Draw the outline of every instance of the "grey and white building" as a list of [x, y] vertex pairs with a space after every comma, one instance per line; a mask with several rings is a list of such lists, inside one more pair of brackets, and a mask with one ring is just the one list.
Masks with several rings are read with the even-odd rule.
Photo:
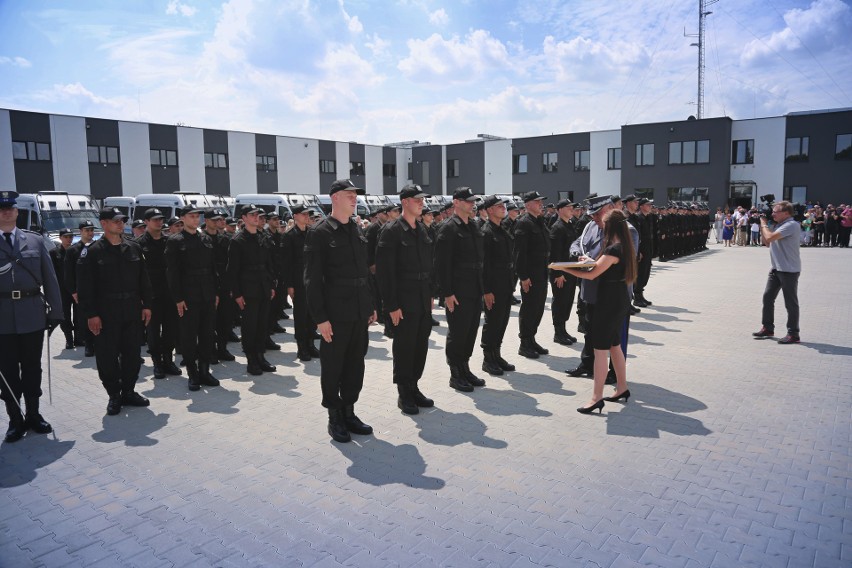
[[580, 200], [590, 194], [635, 193], [653, 198], [655, 202], [702, 200], [716, 206], [753, 203], [766, 194], [799, 202], [852, 203], [852, 108], [792, 113], [784, 116], [735, 121], [727, 117], [629, 125], [613, 130], [506, 139], [484, 135], [463, 143], [440, 145], [414, 141], [382, 146], [346, 142], [0, 109], [0, 189], [26, 193], [49, 190], [88, 194], [95, 198], [146, 193], [197, 192], [224, 195], [283, 192], [325, 194], [333, 180], [348, 177], [372, 194], [395, 194], [407, 183], [417, 183], [433, 195], [450, 194], [455, 187], [468, 186], [480, 194], [540, 192], [553, 201], [564, 198]]

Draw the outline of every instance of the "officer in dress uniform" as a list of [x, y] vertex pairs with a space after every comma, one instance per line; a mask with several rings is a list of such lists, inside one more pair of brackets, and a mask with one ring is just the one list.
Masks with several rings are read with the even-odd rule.
[[[554, 342], [563, 345], [571, 345], [578, 340], [568, 333], [566, 327], [573, 305], [578, 278], [565, 272], [550, 270], [550, 280], [553, 298], [551, 308], [552, 320], [554, 328]], [[549, 235], [550, 241], [550, 262], [565, 262], [571, 259], [570, 247], [578, 235], [575, 229], [574, 210], [575, 204], [567, 200], [562, 200], [557, 203], [556, 208], [558, 218], [551, 226]]]
[[432, 407], [435, 403], [421, 392], [418, 385], [423, 373], [428, 351], [428, 340], [431, 329], [433, 254], [434, 243], [422, 222], [418, 221], [423, 207], [423, 198], [428, 195], [417, 185], [406, 185], [400, 193], [402, 213], [400, 217], [390, 222], [382, 229], [376, 253], [376, 275], [387, 316], [394, 328], [392, 349], [393, 357], [393, 381], [398, 387], [398, 406], [405, 414], [417, 414], [420, 407]]
[[285, 263], [288, 268], [284, 275], [287, 293], [293, 304], [294, 335], [297, 343], [297, 357], [302, 361], [306, 362], [320, 357], [320, 353], [314, 344], [314, 336], [315, 326], [308, 311], [304, 279], [304, 250], [306, 237], [310, 223], [310, 213], [308, 208], [303, 204], [292, 206], [291, 211], [293, 215], [294, 225], [284, 236]]
[[522, 301], [519, 314], [519, 336], [521, 340], [518, 354], [528, 358], [536, 359], [541, 355], [545, 355], [550, 352], [536, 342], [535, 336], [542, 318], [547, 297], [548, 265], [550, 243], [548, 229], [542, 214], [542, 205], [545, 197], [533, 191], [523, 194], [526, 213], [518, 218], [515, 228], [515, 266], [522, 289]]
[[[0, 194], [0, 314], [0, 371], [3, 377], [0, 381], [0, 397], [4, 400], [10, 423], [3, 441], [10, 443], [20, 440], [28, 429], [38, 433], [50, 433], [52, 428], [39, 413], [42, 374], [41, 363], [45, 329], [51, 331], [63, 321], [63, 311], [60, 288], [48, 252], [41, 235], [15, 227], [18, 214], [16, 204], [17, 192], [3, 190]], [[22, 395], [26, 406], [26, 417], [22, 414], [21, 401]]]
[[215, 260], [212, 240], [204, 233], [198, 231], [202, 210], [193, 206], [188, 206], [181, 211], [181, 231], [167, 238], [165, 251], [167, 279], [172, 300], [175, 302], [179, 318], [179, 332], [181, 351], [187, 370], [189, 391], [199, 391], [202, 385], [217, 386], [220, 382], [210, 374], [210, 363], [214, 356], [216, 307], [217, 301], [215, 278]]
[[101, 239], [82, 251], [78, 263], [78, 294], [80, 305], [96, 343], [96, 363], [99, 377], [109, 397], [107, 415], [117, 415], [123, 406], [148, 406], [150, 401], [134, 391], [141, 363], [140, 352], [142, 328], [139, 324], [140, 320], [147, 326], [151, 317], [152, 292], [141, 248], [135, 241], [123, 238], [126, 218], [119, 209], [107, 207], [100, 210], [99, 217], [104, 233]]
[[347, 179], [335, 181], [330, 188], [332, 211], [330, 216], [314, 225], [307, 235], [305, 245], [305, 284], [309, 311], [322, 336], [320, 352], [321, 370], [322, 405], [329, 411], [328, 433], [338, 442], [351, 442], [350, 433], [368, 435], [374, 430], [358, 418], [354, 411], [363, 383], [366, 355], [368, 348], [368, 326], [377, 320], [368, 285], [367, 240], [360, 228], [352, 219], [357, 203], [357, 196], [366, 193]]
[[503, 226], [503, 222], [507, 215], [506, 202], [495, 195], [487, 197], [480, 206], [488, 215], [488, 223], [482, 228], [484, 257], [483, 270], [483, 285], [485, 313], [485, 320], [481, 337], [481, 345], [484, 356], [482, 370], [492, 375], [503, 375], [504, 371], [514, 371], [516, 367], [502, 358], [501, 349], [503, 340], [510, 316], [515, 283], [514, 260], [514, 238]]
[[85, 347], [84, 356], [89, 357], [94, 356], [94, 337], [90, 331], [78, 303], [77, 290], [77, 269], [78, 261], [83, 250], [92, 244], [94, 236], [95, 226], [91, 221], [87, 220], [79, 223], [80, 240], [69, 248], [66, 254], [64, 276], [67, 290], [71, 294], [74, 301], [74, 326], [76, 334], [75, 345]]
[[157, 207], [147, 210], [144, 216], [145, 233], [136, 240], [142, 249], [146, 269], [152, 290], [151, 319], [147, 329], [147, 338], [148, 350], [152, 357], [154, 379], [163, 379], [167, 375], [180, 376], [183, 372], [174, 364], [173, 351], [177, 343], [179, 328], [177, 309], [170, 295], [166, 275], [165, 249], [166, 239], [162, 232], [164, 221], [164, 214]]
[[63, 309], [63, 321], [60, 325], [66, 340], [65, 349], [74, 349], [73, 332], [72, 305], [73, 299], [66, 286], [64, 276], [65, 260], [68, 250], [72, 243], [73, 233], [70, 229], [64, 228], [59, 231], [60, 244], [49, 251], [50, 255], [58, 283], [59, 283]]
[[468, 364], [476, 342], [482, 308], [483, 284], [482, 274], [484, 253], [482, 233], [477, 228], [472, 217], [476, 197], [470, 187], [459, 187], [453, 192], [454, 214], [442, 224], [438, 232], [436, 247], [436, 261], [439, 291], [444, 300], [448, 330], [445, 349], [447, 362], [450, 369], [450, 387], [462, 392], [472, 392], [474, 386], [485, 386], [485, 381], [472, 373]]
[[241, 217], [245, 226], [231, 241], [229, 248], [227, 273], [232, 297], [241, 311], [241, 330], [242, 346], [247, 358], [248, 374], [259, 375], [265, 372], [273, 372], [277, 369], [266, 360], [265, 351], [268, 338], [268, 313], [270, 309], [270, 302], [275, 295], [274, 273], [271, 244], [262, 230], [261, 209], [253, 203], [242, 207]]

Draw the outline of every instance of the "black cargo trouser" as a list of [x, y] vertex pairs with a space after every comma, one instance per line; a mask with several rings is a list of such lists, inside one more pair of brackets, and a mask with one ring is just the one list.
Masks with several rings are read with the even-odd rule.
[[179, 321], [176, 305], [170, 298], [155, 298], [151, 306], [151, 319], [147, 328], [147, 344], [152, 358], [161, 357], [171, 357], [173, 351], [176, 344], [179, 332]]
[[363, 385], [365, 366], [365, 357], [368, 347], [368, 325], [366, 320], [339, 322], [331, 320], [331, 325], [333, 334], [331, 342], [321, 341], [320, 349], [322, 406], [331, 409], [339, 409], [356, 403]]
[[428, 339], [431, 332], [431, 312], [427, 310], [422, 310], [418, 312], [403, 310], [403, 317], [396, 326], [390, 323], [394, 330], [392, 349], [393, 357], [393, 382], [400, 385], [415, 386], [423, 374], [428, 352]]
[[270, 298], [266, 295], [254, 298], [245, 298], [245, 306], [241, 313], [241, 338], [243, 349], [246, 354], [265, 352], [265, 346], [268, 335], [268, 313], [270, 309]]
[[455, 365], [468, 362], [475, 346], [482, 309], [482, 297], [460, 297], [456, 296], [458, 301], [452, 312], [445, 308], [448, 330], [445, 350], [448, 364]]
[[219, 290], [219, 303], [216, 309], [215, 325], [216, 331], [216, 346], [218, 350], [225, 350], [227, 347], [228, 340], [233, 330], [238, 308], [229, 291]]
[[512, 292], [502, 294], [495, 294], [494, 304], [490, 310], [485, 309], [485, 321], [482, 331], [480, 345], [485, 350], [500, 349], [511, 314], [512, 300]]
[[99, 377], [105, 389], [109, 395], [113, 395], [132, 392], [137, 381], [140, 368], [141, 334], [142, 330], [139, 320], [134, 319], [129, 321], [103, 321], [100, 333], [94, 337], [96, 365]]
[[551, 311], [553, 324], [556, 329], [561, 330], [562, 328], [569, 319], [571, 311], [573, 307], [577, 283], [577, 277], [566, 275], [562, 288], [557, 287], [555, 280], [551, 280], [551, 286], [553, 298], [551, 307]]
[[293, 308], [294, 334], [296, 341], [310, 341], [314, 339], [314, 331], [317, 327], [312, 320], [308, 309], [305, 289], [297, 287], [294, 290], [294, 296], [292, 300]]
[[519, 337], [523, 339], [534, 339], [543, 316], [547, 295], [548, 279], [546, 273], [530, 277], [531, 285], [528, 292], [521, 292], [522, 301], [519, 312]]
[[634, 288], [635, 296], [642, 298], [644, 295], [644, 290], [649, 280], [652, 265], [651, 256], [650, 254], [644, 254], [642, 258], [638, 263], [637, 269], [638, 269], [637, 279]]
[[208, 300], [185, 300], [187, 308], [179, 319], [179, 324], [181, 351], [182, 356], [187, 363], [198, 362], [209, 363], [212, 358], [215, 344], [215, 324], [216, 314], [215, 299]]

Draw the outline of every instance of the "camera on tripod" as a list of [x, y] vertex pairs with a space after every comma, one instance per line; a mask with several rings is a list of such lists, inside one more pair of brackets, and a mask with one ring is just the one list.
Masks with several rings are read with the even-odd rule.
[[775, 198], [775, 194], [766, 194], [759, 197], [761, 204], [757, 208], [758, 212], [761, 217], [771, 221], [772, 210], [774, 205]]

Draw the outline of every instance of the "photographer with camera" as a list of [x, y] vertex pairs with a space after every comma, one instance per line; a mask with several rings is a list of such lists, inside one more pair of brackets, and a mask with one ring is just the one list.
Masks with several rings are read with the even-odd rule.
[[783, 294], [788, 315], [787, 326], [788, 331], [786, 336], [777, 343], [784, 344], [800, 343], [799, 330], [799, 305], [797, 295], [798, 280], [801, 271], [800, 248], [800, 224], [793, 219], [794, 211], [792, 204], [786, 201], [780, 201], [772, 206], [771, 216], [775, 223], [771, 229], [765, 216], [760, 217], [760, 232], [763, 240], [769, 247], [772, 270], [771, 268], [763, 296], [762, 329], [752, 334], [756, 338], [761, 339], [774, 336], [774, 305], [780, 289]]

